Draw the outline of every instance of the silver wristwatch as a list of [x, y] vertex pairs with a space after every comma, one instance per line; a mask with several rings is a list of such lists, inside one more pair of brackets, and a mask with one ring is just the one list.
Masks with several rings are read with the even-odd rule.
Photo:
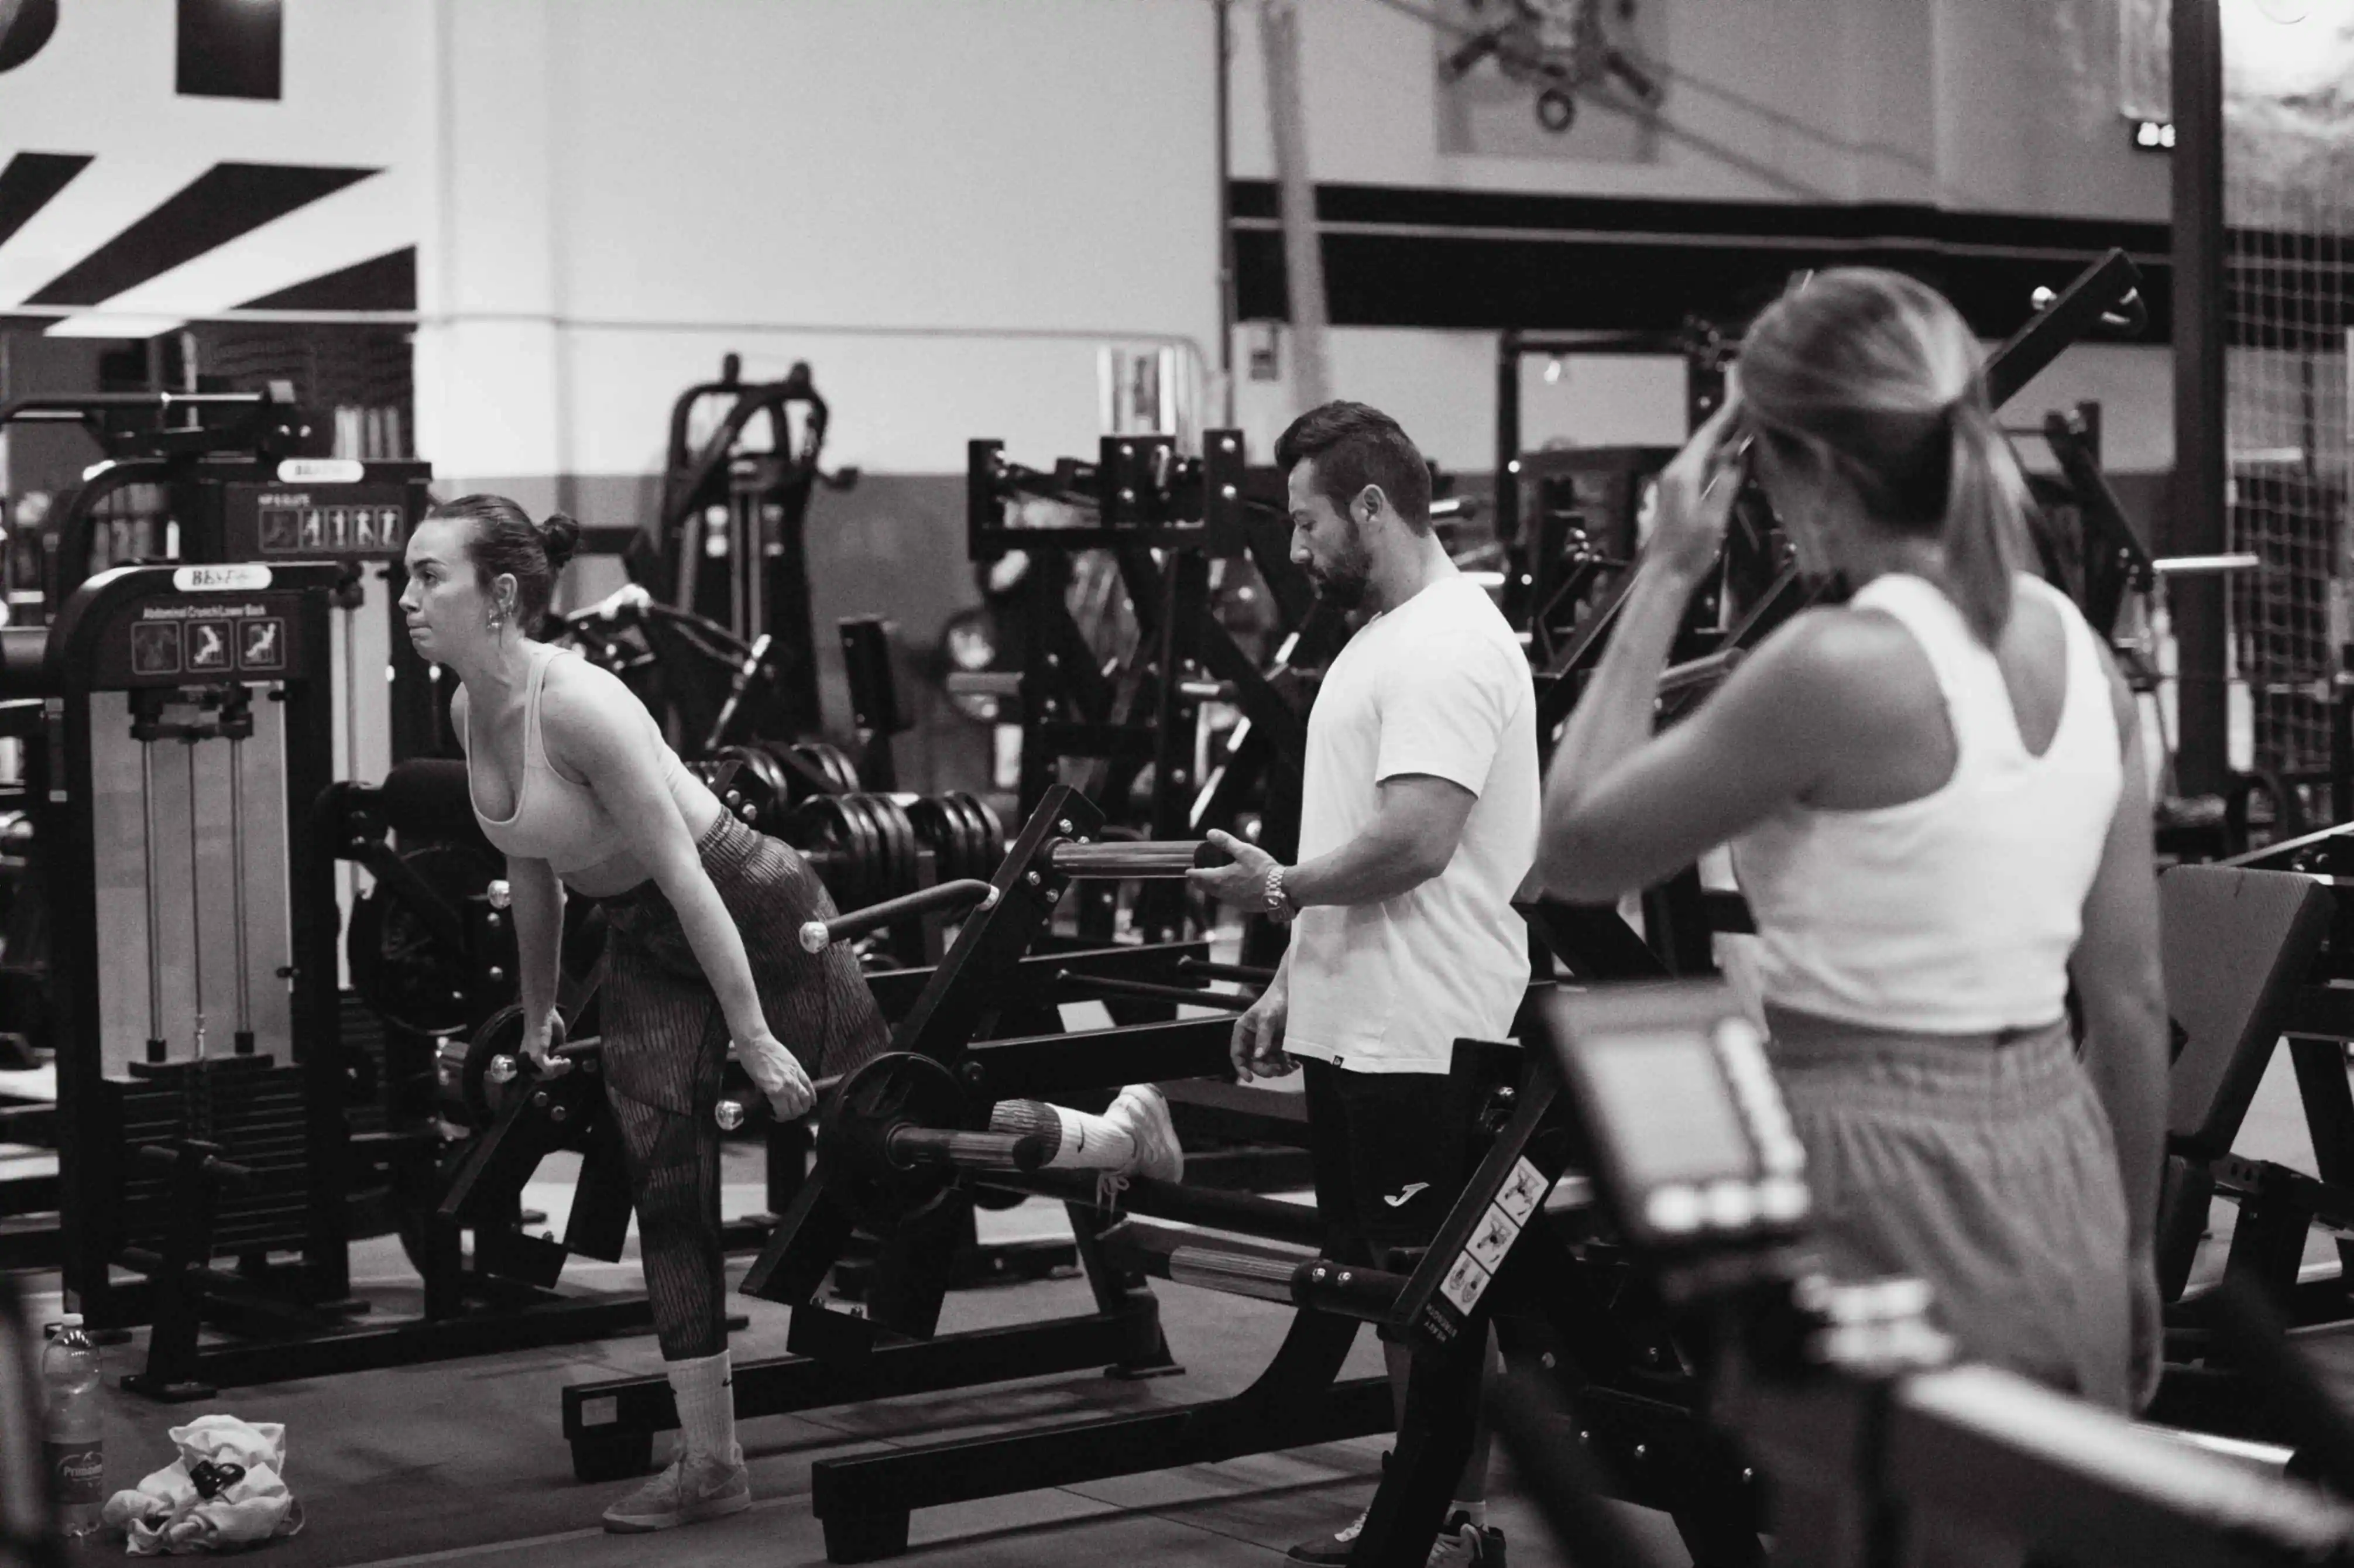
[[1279, 919], [1288, 917], [1299, 913], [1299, 907], [1285, 889], [1283, 880], [1287, 867], [1278, 863], [1270, 866], [1265, 875], [1263, 897], [1265, 906], [1269, 915]]

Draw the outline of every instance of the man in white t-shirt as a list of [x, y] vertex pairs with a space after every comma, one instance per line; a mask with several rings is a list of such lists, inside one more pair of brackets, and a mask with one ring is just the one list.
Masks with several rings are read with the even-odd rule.
[[[1331, 663], [1310, 715], [1298, 864], [1286, 867], [1255, 846], [1214, 832], [1235, 863], [1192, 874], [1196, 886], [1225, 901], [1297, 921], [1277, 979], [1236, 1024], [1233, 1060], [1242, 1080], [1305, 1066], [1320, 1210], [1345, 1245], [1372, 1263], [1388, 1247], [1428, 1245], [1468, 1176], [1467, 1129], [1447, 1114], [1447, 1077], [1456, 1038], [1507, 1039], [1531, 975], [1525, 927], [1511, 902], [1534, 863], [1541, 801], [1532, 682], [1524, 651], [1484, 589], [1460, 575], [1430, 525], [1428, 465], [1394, 420], [1363, 405], [1335, 401], [1301, 415], [1277, 442], [1294, 528], [1290, 553], [1332, 603], [1375, 612]], [[1500, 1536], [1484, 1526], [1482, 1442], [1431, 1561], [1474, 1563], [1500, 1556]], [[1345, 1563], [1358, 1526], [1291, 1551], [1294, 1561]], [[1401, 1403], [1406, 1358], [1387, 1346]]]

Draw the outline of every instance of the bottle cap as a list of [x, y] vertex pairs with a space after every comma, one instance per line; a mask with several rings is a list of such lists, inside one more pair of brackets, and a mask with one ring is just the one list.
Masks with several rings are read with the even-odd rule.
[[83, 1315], [79, 1312], [65, 1312], [60, 1315], [59, 1323], [60, 1329], [73, 1329], [81, 1327], [84, 1321]]

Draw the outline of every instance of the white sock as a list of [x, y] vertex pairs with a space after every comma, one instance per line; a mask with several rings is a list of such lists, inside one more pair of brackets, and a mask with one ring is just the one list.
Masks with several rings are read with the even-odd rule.
[[1129, 1133], [1100, 1116], [1058, 1106], [1051, 1107], [1062, 1126], [1061, 1144], [1049, 1160], [1049, 1168], [1108, 1170], [1126, 1169], [1136, 1158], [1134, 1140]]
[[673, 1388], [686, 1451], [730, 1464], [741, 1463], [741, 1455], [736, 1445], [730, 1354], [725, 1350], [712, 1356], [665, 1361], [665, 1372]]

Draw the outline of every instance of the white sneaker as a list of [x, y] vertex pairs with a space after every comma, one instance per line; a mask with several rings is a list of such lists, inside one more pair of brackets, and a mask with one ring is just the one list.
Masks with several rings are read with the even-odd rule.
[[1370, 1506], [1359, 1513], [1349, 1524], [1329, 1536], [1296, 1545], [1288, 1549], [1286, 1556], [1288, 1561], [1320, 1565], [1320, 1568], [1331, 1568], [1347, 1563], [1369, 1518]]
[[629, 1496], [607, 1510], [601, 1518], [606, 1531], [619, 1533], [651, 1532], [740, 1512], [751, 1507], [748, 1473], [738, 1448], [727, 1462], [714, 1456], [691, 1454], [683, 1449], [669, 1467]]
[[1184, 1158], [1162, 1093], [1152, 1084], [1140, 1084], [1125, 1086], [1104, 1113], [1104, 1119], [1129, 1135], [1135, 1150], [1132, 1161], [1119, 1173], [1123, 1176], [1141, 1176], [1154, 1181], [1172, 1182], [1182, 1180]]

